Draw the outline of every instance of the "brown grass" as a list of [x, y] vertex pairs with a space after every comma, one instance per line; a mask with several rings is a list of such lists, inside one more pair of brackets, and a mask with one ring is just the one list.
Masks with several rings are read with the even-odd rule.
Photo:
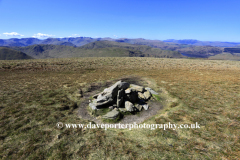
[[[11, 61], [0, 61], [0, 144], [0, 159], [238, 159], [240, 155], [240, 115], [240, 99], [240, 63], [235, 61], [219, 61], [172, 59], [138, 58], [78, 58], [76, 59], [58, 59]], [[130, 75], [152, 78], [162, 91], [161, 96], [165, 98], [164, 109], [155, 116], [144, 122], [147, 123], [164, 123], [168, 122], [180, 124], [200, 123], [201, 129], [179, 129], [175, 131], [169, 129], [165, 131], [161, 129], [151, 130], [146, 129], [138, 130], [124, 130], [110, 129], [106, 131], [102, 129], [83, 130], [79, 129], [56, 129], [56, 122], [87, 124], [89, 122], [78, 117], [76, 105], [81, 105], [82, 98], [78, 97], [76, 92], [80, 87], [85, 94], [94, 82], [100, 83]]]

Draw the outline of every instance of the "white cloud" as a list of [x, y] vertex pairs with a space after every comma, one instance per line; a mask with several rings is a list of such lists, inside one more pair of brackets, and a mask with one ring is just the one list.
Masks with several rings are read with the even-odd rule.
[[7, 33], [3, 33], [4, 35], [9, 36], [25, 36], [20, 34], [19, 33], [15, 32], [13, 32], [9, 33], [5, 32]]
[[74, 37], [81, 36], [78, 34], [72, 34], [72, 36], [76, 36]]
[[36, 34], [35, 34], [31, 37], [38, 38], [46, 38], [55, 36], [56, 35], [52, 35], [46, 34], [38, 33]]
[[113, 37], [117, 38], [118, 36], [117, 35], [113, 35]]
[[80, 35], [78, 34], [72, 34], [72, 36], [67, 36], [70, 37], [80, 37]]

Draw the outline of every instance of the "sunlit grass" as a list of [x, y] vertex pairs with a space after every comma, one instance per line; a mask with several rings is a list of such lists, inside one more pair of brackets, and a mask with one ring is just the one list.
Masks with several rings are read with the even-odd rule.
[[[232, 61], [217, 61], [174, 59], [136, 58], [78, 58], [76, 59], [56, 59], [13, 61], [0, 61], [0, 140], [0, 159], [99, 159], [103, 158], [118, 159], [238, 159], [240, 155], [240, 141], [239, 137], [240, 129], [240, 63]], [[107, 80], [111, 80], [130, 75], [142, 77], [155, 81], [156, 85], [154, 89], [161, 91], [159, 97], [164, 107], [157, 115], [145, 121], [145, 123], [164, 123], [189, 124], [199, 122], [201, 129], [186, 129], [168, 130], [158, 129], [154, 130], [144, 129], [121, 130], [115, 129], [71, 129], [56, 129], [56, 122], [73, 123], [81, 123], [88, 124], [89, 122], [77, 116], [78, 107], [84, 99], [77, 94], [80, 87], [85, 95], [91, 88], [93, 82], [105, 84]]]

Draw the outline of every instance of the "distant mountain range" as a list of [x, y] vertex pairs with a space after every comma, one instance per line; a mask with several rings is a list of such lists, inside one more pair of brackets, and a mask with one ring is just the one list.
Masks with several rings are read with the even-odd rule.
[[106, 38], [99, 38], [83, 37], [79, 37], [73, 38], [75, 37], [71, 37], [67, 38], [50, 38], [42, 40], [41, 39], [33, 38], [23, 38], [19, 39], [15, 38], [7, 39], [0, 39], [0, 46], [9, 46], [11, 47], [16, 46], [21, 47], [33, 45], [38, 44], [46, 44], [59, 45], [72, 46], [79, 47], [92, 42], [99, 41], [104, 41], [106, 40], [111, 41], [128, 43], [132, 44], [147, 45], [156, 48], [160, 48], [164, 46], [167, 47], [164, 49], [169, 49], [171, 50], [177, 47], [177, 48], [181, 45], [188, 45], [205, 46], [226, 47], [240, 47], [240, 41], [239, 43], [235, 42], [220, 42], [204, 41], [200, 41], [191, 39], [179, 40], [171, 39], [162, 41], [158, 40], [149, 40], [140, 38], [138, 39], [132, 39], [122, 38], [118, 39]]
[[0, 39], [0, 46], [18, 47], [22, 47], [27, 46], [38, 44], [46, 44], [59, 45], [72, 46], [77, 47], [82, 46], [89, 43], [96, 41], [103, 41], [105, 40], [114, 41], [114, 39], [108, 38], [100, 38], [82, 37], [77, 37], [75, 38], [72, 37], [68, 38], [51, 38], [45, 39], [29, 38], [25, 38], [17, 39], [19, 38], [4, 39]]
[[23, 47], [12, 47], [12, 49], [23, 52], [30, 56], [38, 59], [41, 58], [41, 59], [48, 58], [60, 58], [81, 57], [147, 57], [170, 58], [182, 58], [186, 57], [182, 55], [179, 52], [175, 51], [166, 50], [162, 50], [158, 48], [154, 48], [144, 45], [138, 45], [109, 41], [96, 41], [87, 44], [81, 47], [66, 46], [60, 45], [44, 44], [40, 44]]
[[223, 47], [240, 47], [240, 46], [237, 45], [240, 45], [240, 42], [227, 42], [211, 41], [202, 41], [191, 39], [178, 40], [172, 39], [167, 39], [169, 40], [164, 40], [164, 42], [169, 42], [181, 44], [187, 44], [191, 45], [204, 46], [208, 46]]
[[[144, 57], [156, 57], [163, 58], [161, 57], [172, 58], [194, 57], [197, 58], [208, 58], [214, 56], [215, 58], [224, 57], [231, 57], [233, 60], [236, 56], [240, 56], [240, 43], [230, 42], [212, 42], [193, 40], [192, 39], [186, 40], [174, 40], [174, 39], [162, 41], [158, 40], [149, 40], [140, 38], [138, 39], [132, 39], [122, 38], [118, 39], [104, 38], [78, 37], [75, 38], [72, 37], [68, 38], [50, 38], [42, 40], [35, 38], [25, 38], [19, 39], [15, 38], [9, 39], [0, 39], [0, 46], [4, 46], [23, 53], [31, 57], [36, 58], [56, 58], [79, 57], [127, 57], [131, 56]], [[215, 55], [224, 54], [223, 56], [217, 56]], [[229, 54], [233, 55], [235, 56], [229, 56]]]

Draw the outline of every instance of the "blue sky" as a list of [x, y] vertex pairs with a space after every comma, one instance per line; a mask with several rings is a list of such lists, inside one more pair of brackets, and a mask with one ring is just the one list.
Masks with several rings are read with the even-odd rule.
[[148, 0], [150, 1], [142, 0], [67, 0], [0, 0], [0, 39], [33, 37], [42, 38], [52, 37], [55, 38], [72, 36], [77, 37], [81, 36], [86, 37], [136, 38], [155, 39], [161, 40], [170, 39], [196, 39], [206, 41], [221, 41], [240, 42], [240, 0]]

